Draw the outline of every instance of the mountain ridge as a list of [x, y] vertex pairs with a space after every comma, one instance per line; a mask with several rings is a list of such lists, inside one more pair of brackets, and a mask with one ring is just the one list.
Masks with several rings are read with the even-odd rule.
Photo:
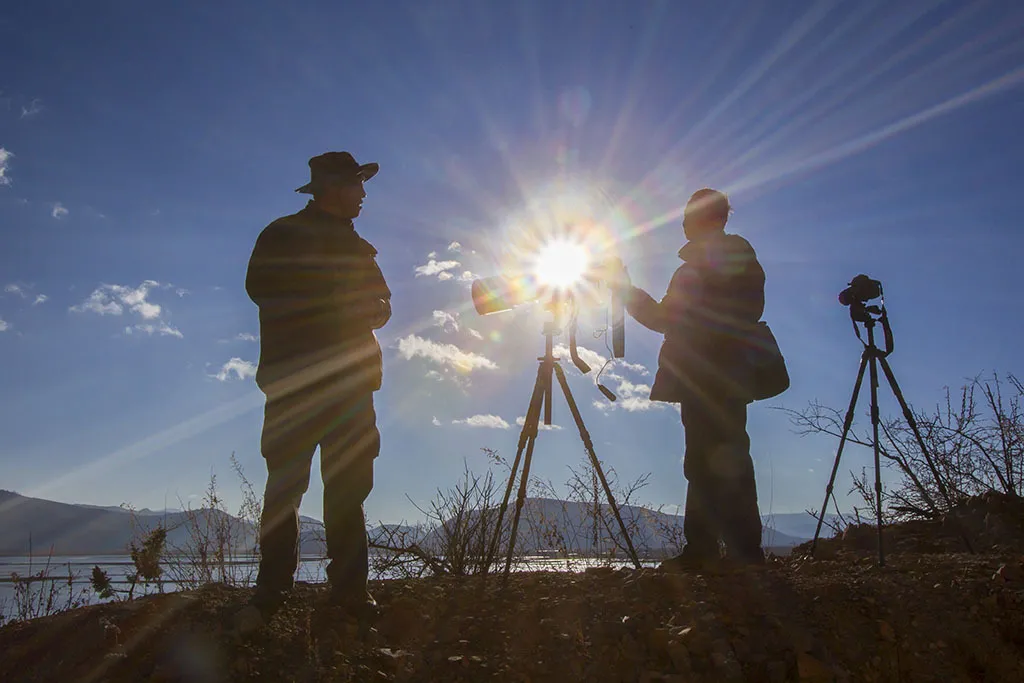
[[[190, 515], [199, 516], [202, 523], [230, 523], [236, 525], [243, 541], [234, 549], [241, 553], [251, 548], [255, 540], [251, 525], [227, 513], [205, 509], [182, 511], [134, 511], [121, 507], [66, 503], [26, 496], [0, 489], [0, 556], [23, 556], [30, 554], [51, 553], [56, 556], [127, 555], [129, 542], [158, 521], [168, 527], [168, 547], [182, 547], [188, 540]], [[526, 552], [554, 551], [550, 533], [545, 541], [540, 526], [553, 524], [564, 539], [571, 536], [577, 552], [596, 552], [614, 541], [606, 534], [590, 535], [597, 544], [581, 542], [582, 527], [594, 521], [590, 516], [592, 505], [539, 497], [526, 500], [526, 523], [521, 525], [517, 547]], [[619, 506], [625, 521], [637, 519], [638, 543], [659, 551], [671, 544], [657, 541], [659, 526], [680, 536], [684, 517], [660, 512], [642, 506]], [[791, 548], [809, 539], [816, 521], [807, 514], [786, 513], [763, 516], [773, 524], [765, 524], [764, 541], [766, 547]], [[303, 514], [300, 518], [300, 551], [306, 555], [323, 554], [323, 522]], [[399, 528], [420, 541], [440, 541], [441, 528], [430, 530], [423, 524], [380, 524], [369, 528], [370, 539], [379, 538], [388, 530]], [[608, 507], [605, 503], [600, 509], [607, 515]]]

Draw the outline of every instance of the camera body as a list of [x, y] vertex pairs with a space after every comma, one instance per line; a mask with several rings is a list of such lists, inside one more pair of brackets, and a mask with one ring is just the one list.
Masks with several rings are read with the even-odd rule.
[[850, 306], [854, 304], [863, 304], [872, 299], [882, 296], [882, 285], [880, 281], [871, 278], [864, 274], [859, 274], [848, 283], [848, 287], [839, 293], [838, 298], [839, 302], [845, 306]]

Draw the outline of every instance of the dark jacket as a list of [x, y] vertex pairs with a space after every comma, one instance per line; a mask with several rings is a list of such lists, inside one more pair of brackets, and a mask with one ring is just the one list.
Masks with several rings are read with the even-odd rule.
[[663, 299], [659, 302], [638, 288], [631, 288], [626, 302], [628, 311], [638, 322], [652, 330], [665, 335], [659, 354], [658, 369], [649, 399], [668, 402], [681, 402], [691, 398], [699, 400], [728, 397], [750, 399], [746, 396], [750, 380], [744, 340], [764, 312], [764, 272], [751, 245], [741, 236], [718, 232], [687, 244], [679, 250], [679, 257], [685, 261], [674, 273]]
[[383, 326], [390, 317], [390, 291], [375, 259], [378, 250], [357, 234], [351, 222], [337, 218], [309, 204], [297, 213], [275, 220], [260, 233], [250, 257], [246, 279], [246, 292], [259, 309], [260, 333], [260, 358], [255, 381], [268, 396], [288, 393], [324, 383], [337, 383], [344, 393], [372, 392], [380, 388], [382, 377], [381, 351], [373, 331]]

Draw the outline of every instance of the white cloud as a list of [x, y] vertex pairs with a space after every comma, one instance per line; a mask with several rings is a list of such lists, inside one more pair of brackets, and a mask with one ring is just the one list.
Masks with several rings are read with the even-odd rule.
[[19, 284], [12, 283], [5, 286], [4, 291], [7, 293], [12, 293], [17, 294], [23, 298], [28, 297], [24, 290]]
[[647, 376], [650, 374], [648, 369], [641, 364], [636, 364], [630, 363], [622, 359], [615, 359], [615, 365], [620, 368], [632, 371], [643, 376]]
[[479, 340], [483, 340], [483, 335], [475, 329], [469, 328], [465, 328], [470, 335]]
[[223, 382], [232, 379], [232, 373], [237, 380], [244, 380], [249, 377], [255, 377], [257, 366], [250, 362], [237, 357], [233, 357], [224, 363], [218, 373], [211, 376]]
[[461, 244], [457, 241], [453, 241], [447, 247], [448, 251], [456, 252], [457, 253], [461, 251]]
[[649, 385], [643, 384], [636, 384], [624, 379], [620, 381], [617, 394], [621, 397], [645, 396], [650, 394], [651, 388]]
[[438, 256], [436, 251], [431, 251], [427, 256], [428, 259], [434, 259]]
[[440, 372], [436, 370], [431, 370], [426, 373], [425, 378], [437, 381], [444, 381], [444, 375]]
[[52, 217], [56, 219], [60, 219], [68, 215], [69, 211], [59, 202], [53, 204], [51, 213]]
[[0, 332], [8, 331], [6, 330], [10, 329], [10, 327], [9, 323], [8, 323], [1, 318], [0, 319]]
[[[603, 367], [607, 359], [602, 355], [583, 346], [578, 346], [577, 349], [580, 358], [591, 367], [591, 371], [595, 374]], [[570, 357], [570, 350], [568, 346], [564, 344], [558, 344], [553, 348], [553, 353], [563, 359], [568, 360]]]
[[163, 318], [164, 310], [161, 306], [148, 300], [151, 290], [156, 288], [167, 289], [170, 285], [164, 285], [152, 280], [147, 280], [136, 287], [102, 284], [97, 288], [80, 304], [70, 307], [70, 311], [77, 313], [91, 312], [103, 316], [107, 315], [122, 316], [127, 309], [129, 314], [139, 317], [143, 322], [125, 326], [124, 333], [130, 335], [136, 333], [183, 338], [181, 331], [171, 325]]
[[33, 306], [41, 304], [48, 300], [48, 296], [44, 294], [38, 294], [32, 304]]
[[465, 372], [469, 372], [475, 369], [497, 369], [498, 367], [494, 362], [483, 356], [462, 350], [452, 344], [442, 344], [414, 335], [410, 335], [398, 340], [398, 351], [407, 360], [419, 356], [437, 364]]
[[[441, 275], [461, 264], [457, 261], [437, 261], [433, 258], [430, 258], [427, 264], [415, 267], [415, 277]], [[444, 280], [449, 278], [440, 278]]]
[[[577, 347], [580, 358], [590, 366], [594, 376], [603, 368], [608, 359], [599, 353], [582, 346]], [[637, 373], [642, 376], [646, 376], [650, 374], [647, 368], [640, 364], [629, 363], [623, 359], [613, 359], [606, 370], [604, 378], [621, 379], [618, 375], [607, 372], [612, 368], [619, 368]], [[568, 345], [563, 344], [557, 344], [554, 349], [554, 354], [568, 360], [570, 356]]]
[[181, 288], [176, 288], [175, 293], [180, 297], [178, 298], [182, 298], [185, 296], [190, 293], [187, 289]]
[[438, 276], [438, 280], [443, 281], [449, 280], [454, 278], [454, 275], [448, 272], [441, 272]]
[[260, 338], [258, 336], [250, 333], [240, 333], [234, 338], [240, 341], [257, 342]]
[[432, 425], [438, 427], [442, 426], [442, 424], [435, 415], [432, 419]]
[[157, 325], [151, 324], [137, 324], [133, 326], [129, 326], [125, 328], [125, 334], [130, 335], [136, 332], [144, 333], [150, 336], [157, 334], [160, 336], [173, 336], [179, 338], [183, 338], [183, 334], [178, 329], [171, 326], [165, 322], [161, 322]]
[[653, 402], [648, 398], [651, 387], [645, 384], [637, 384], [619, 377], [620, 381], [616, 390], [617, 400], [613, 402], [594, 400], [594, 407], [605, 412], [620, 409], [629, 412], [641, 412], [665, 408], [667, 404], [660, 402]]
[[154, 320], [160, 317], [162, 310], [159, 305], [147, 301], [150, 290], [161, 285], [153, 280], [147, 280], [137, 287], [133, 288], [121, 285], [111, 285], [103, 284], [92, 292], [84, 302], [69, 309], [74, 312], [92, 312], [102, 315], [121, 315], [125, 308], [147, 320]]
[[11, 152], [0, 146], [0, 185], [8, 185], [12, 182], [10, 176], [8, 175], [10, 159], [14, 156]]
[[457, 315], [443, 311], [437, 310], [433, 310], [433, 317], [434, 325], [441, 328], [447, 332], [457, 332], [460, 328]]
[[511, 425], [499, 416], [489, 414], [485, 415], [481, 415], [472, 416], [463, 420], [453, 420], [451, 424], [461, 424], [471, 427], [501, 429], [509, 429]]
[[457, 277], [459, 282], [471, 282], [476, 279], [477, 279], [477, 275], [468, 270], [467, 270]]
[[[547, 425], [541, 421], [538, 425], [538, 430], [560, 430], [563, 428], [560, 426], [555, 424]], [[515, 423], [521, 427], [525, 425], [525, 416], [521, 416], [516, 418]]]

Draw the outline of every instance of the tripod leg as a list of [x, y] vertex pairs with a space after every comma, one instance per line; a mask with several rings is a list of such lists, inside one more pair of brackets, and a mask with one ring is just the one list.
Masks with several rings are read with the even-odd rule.
[[836, 478], [842, 453], [854, 418], [854, 414], [868, 359], [868, 350], [863, 353], [848, 409], [845, 417], [843, 430], [828, 484], [826, 488], [825, 498], [819, 515], [811, 549], [811, 555], [814, 554], [829, 500], [833, 493], [834, 482]]
[[510, 496], [517, 474], [524, 450], [530, 440], [536, 437], [539, 417], [543, 395], [543, 367], [540, 367], [522, 429], [520, 435], [517, 451], [511, 470], [503, 500], [500, 506], [495, 528], [483, 569], [483, 575], [487, 574], [495, 556], [502, 532], [503, 519], [506, 512]]
[[[948, 490], [941, 478], [934, 460], [930, 455], [913, 414], [906, 402], [895, 376], [885, 356], [880, 356], [879, 361], [894, 394], [900, 404], [905, 419], [910, 427], [921, 450], [926, 462], [947, 507], [952, 507], [952, 500]], [[969, 552], [974, 553], [974, 548], [965, 529], [959, 528], [960, 534]], [[925, 491], [923, 486], [919, 486], [926, 500], [934, 507], [934, 503]]]
[[[537, 436], [537, 427], [535, 421], [532, 433], [529, 437], [524, 460], [523, 470], [520, 483], [509, 541], [509, 545], [504, 572], [506, 578], [509, 573], [522, 510], [526, 496], [533, 453]], [[539, 411], [537, 417], [539, 418]]]
[[880, 417], [877, 398], [878, 381], [877, 364], [877, 353], [871, 353], [870, 360], [871, 417], [873, 432], [873, 443], [875, 474], [875, 485], [878, 543], [879, 567], [884, 566], [882, 500], [882, 489], [880, 471], [879, 444], [878, 440]]
[[617, 521], [635, 567], [639, 570], [642, 566], [633, 546], [627, 529], [622, 519], [617, 505], [594, 449], [592, 440], [585, 425], [562, 369], [559, 365], [555, 365], [554, 370], [575, 422], [579, 430], [583, 442], [591, 461], [600, 480]]
[[933, 460], [930, 456], [913, 414], [906, 402], [894, 374], [885, 357], [880, 357], [879, 361], [894, 394], [900, 404], [904, 417], [909, 424], [928, 465], [931, 473], [942, 496], [947, 506], [951, 505], [952, 501]]

